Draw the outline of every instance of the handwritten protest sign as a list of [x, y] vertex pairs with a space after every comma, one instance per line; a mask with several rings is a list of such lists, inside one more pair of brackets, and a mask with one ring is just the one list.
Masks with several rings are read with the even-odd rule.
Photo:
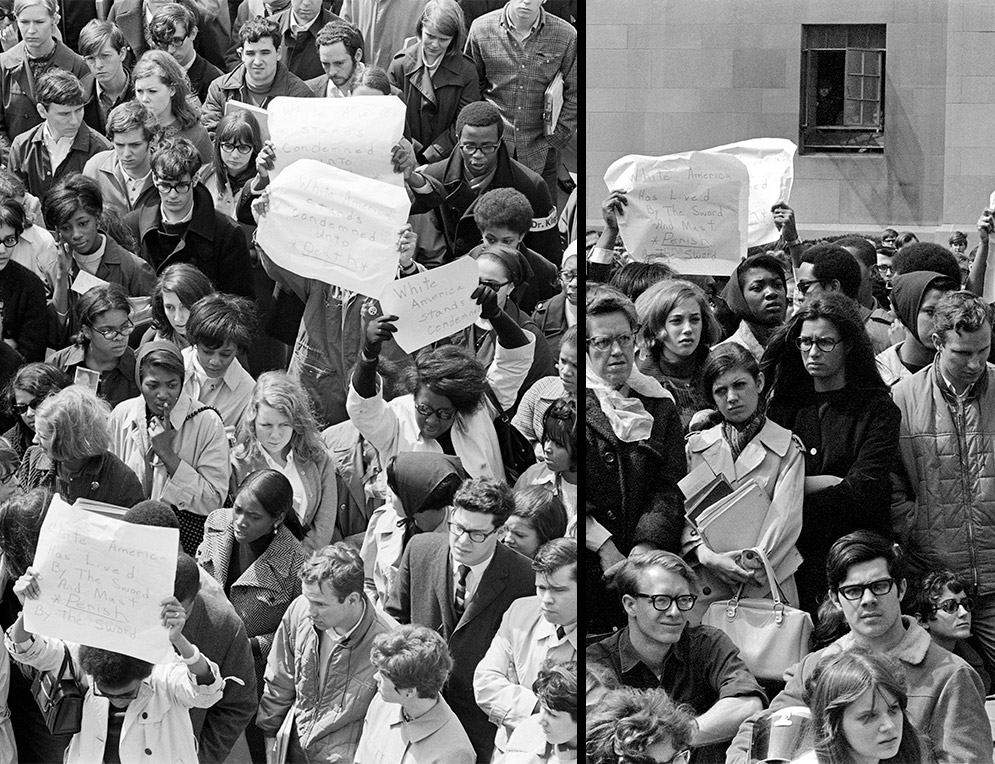
[[70, 506], [55, 495], [41, 530], [33, 565], [39, 572], [40, 598], [27, 600], [24, 610], [26, 628], [31, 632], [125, 654], [153, 663], [172, 660], [173, 652], [161, 620], [161, 601], [173, 594], [179, 536], [177, 529], [135, 525]]
[[391, 150], [402, 136], [406, 106], [400, 99], [393, 97], [324, 98], [320, 99], [277, 97], [269, 105], [269, 129], [276, 153], [275, 174], [279, 174], [295, 160], [312, 159], [365, 177], [403, 186], [403, 176], [392, 171]]
[[410, 353], [451, 335], [471, 325], [480, 314], [480, 307], [470, 296], [478, 284], [478, 271], [476, 261], [467, 255], [441, 267], [389, 282], [380, 297], [381, 306], [385, 314], [393, 314], [399, 317], [394, 339], [404, 351]]
[[729, 276], [746, 251], [748, 184], [748, 171], [740, 160], [730, 155], [688, 152], [660, 157], [629, 155], [618, 160], [606, 170], [605, 181], [610, 191], [626, 192], [628, 203], [619, 219], [620, 230], [630, 256], [639, 261], [660, 260], [681, 273]]
[[780, 200], [788, 204], [793, 181], [793, 160], [798, 147], [789, 140], [774, 138], [757, 138], [707, 149], [705, 153], [722, 153], [734, 156], [744, 163], [748, 171], [750, 184], [748, 214], [748, 246], [754, 246], [776, 241], [780, 234], [774, 225], [771, 207]]
[[261, 218], [257, 232], [257, 242], [272, 260], [289, 271], [376, 298], [395, 276], [399, 257], [397, 246], [399, 232], [407, 220], [410, 202], [404, 188], [369, 179], [311, 160], [299, 160], [285, 170], [270, 186], [269, 211]]

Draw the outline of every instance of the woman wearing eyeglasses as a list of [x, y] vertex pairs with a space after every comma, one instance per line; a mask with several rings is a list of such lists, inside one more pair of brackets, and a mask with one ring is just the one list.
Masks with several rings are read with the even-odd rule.
[[856, 308], [856, 303], [840, 294], [822, 294], [807, 301], [772, 338], [761, 362], [768, 396], [768, 418], [793, 432], [801, 441], [805, 451], [805, 481], [802, 526], [796, 546], [804, 561], [795, 575], [802, 608], [815, 615], [819, 600], [825, 597], [825, 561], [830, 545], [844, 534], [861, 529], [890, 534], [891, 468], [897, 459], [900, 415], [876, 366], [870, 341]]
[[[183, 69], [169, 53], [161, 50], [149, 50], [144, 53], [132, 72], [136, 100], [148, 110], [154, 122], [158, 124], [158, 140], [173, 138], [186, 138], [196, 147], [204, 164], [212, 160], [212, 146], [207, 129], [200, 122], [199, 113], [191, 104], [191, 88], [189, 79]], [[195, 96], [192, 100], [196, 104]]]
[[972, 614], [975, 604], [959, 577], [950, 570], [933, 570], [925, 575], [918, 583], [911, 583], [907, 595], [903, 601], [903, 611], [915, 617], [921, 626], [928, 631], [933, 642], [965, 660], [980, 675], [986, 696], [992, 693], [992, 680], [979, 653], [969, 643], [972, 632]]
[[239, 110], [225, 116], [218, 125], [214, 143], [213, 164], [204, 166], [198, 176], [211, 193], [216, 209], [235, 219], [237, 198], [243, 189], [257, 174], [256, 159], [262, 147], [262, 140], [258, 122], [252, 114]]
[[634, 303], [613, 287], [599, 285], [588, 288], [586, 310], [587, 347], [586, 392], [586, 541], [588, 552], [585, 572], [587, 589], [604, 606], [588, 609], [588, 635], [603, 635], [627, 623], [618, 598], [607, 593], [602, 574], [630, 553], [638, 543], [678, 553], [684, 524], [684, 499], [676, 484], [686, 473], [682, 425], [673, 397], [659, 382], [638, 371], [634, 366], [635, 338], [639, 323]]
[[34, 441], [35, 433], [35, 415], [38, 407], [45, 398], [70, 385], [71, 381], [63, 371], [49, 364], [36, 362], [24, 365], [18, 370], [5, 393], [6, 408], [16, 417], [16, 422], [3, 436], [21, 458]]
[[[526, 266], [523, 255], [516, 250], [500, 244], [484, 246], [476, 258], [479, 284], [494, 291], [497, 296], [498, 306], [524, 330], [536, 338], [535, 350], [532, 364], [513, 406], [509, 407], [508, 412], [512, 416], [525, 392], [537, 381], [555, 373], [555, 364], [546, 339], [538, 325], [509, 298], [522, 285]], [[497, 339], [496, 332], [490, 321], [481, 317], [470, 327], [462, 332], [461, 339], [467, 348], [473, 351], [477, 360], [486, 367], [493, 361]]]
[[25, 489], [44, 487], [56, 492], [69, 503], [82, 498], [128, 508], [145, 499], [141, 483], [133, 471], [111, 452], [110, 407], [90, 390], [78, 385], [72, 385], [41, 402], [36, 415], [36, 445], [28, 449], [20, 469], [20, 481]]
[[257, 381], [243, 418], [231, 456], [232, 471], [231, 496], [235, 495], [243, 480], [257, 470], [272, 469], [286, 476], [293, 487], [293, 508], [304, 534], [302, 544], [309, 554], [356, 531], [350, 528], [337, 529], [338, 496], [334, 461], [324, 449], [307, 396], [302, 387], [285, 372], [264, 372]]
[[588, 764], [687, 764], [690, 760], [690, 745], [695, 727], [694, 715], [686, 707], [675, 704], [662, 689], [637, 690], [627, 686], [609, 691], [593, 711], [588, 713], [586, 724], [586, 751]]
[[130, 317], [131, 308], [125, 288], [117, 284], [109, 284], [91, 289], [79, 298], [74, 307], [74, 321], [80, 328], [76, 335], [74, 344], [56, 353], [50, 360], [51, 364], [65, 373], [76, 383], [88, 386], [114, 406], [139, 394], [135, 379], [135, 354], [127, 344], [134, 326]]

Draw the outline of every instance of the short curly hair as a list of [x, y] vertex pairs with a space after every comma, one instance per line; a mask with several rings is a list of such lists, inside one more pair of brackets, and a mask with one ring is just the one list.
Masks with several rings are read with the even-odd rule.
[[532, 224], [533, 210], [528, 198], [515, 188], [505, 187], [490, 190], [482, 194], [478, 199], [473, 212], [474, 221], [481, 232], [493, 228], [507, 229], [523, 236], [529, 233]]
[[550, 711], [568, 712], [573, 720], [577, 722], [578, 692], [578, 669], [576, 661], [568, 661], [560, 663], [551, 660], [547, 660], [542, 664], [532, 685], [532, 689], [541, 705]]
[[415, 395], [422, 386], [449, 399], [459, 414], [465, 417], [475, 412], [483, 403], [487, 387], [486, 369], [462, 348], [454, 345], [444, 345], [437, 348], [422, 351], [416, 357], [414, 366], [407, 369], [408, 386]]
[[453, 660], [445, 640], [441, 635], [426, 626], [414, 625], [402, 625], [387, 633], [379, 634], [374, 640], [370, 655], [371, 664], [391, 681], [398, 690], [415, 689], [419, 698], [435, 698], [443, 688], [453, 668]]
[[687, 707], [675, 704], [662, 688], [639, 690], [629, 687], [621, 687], [607, 693], [587, 719], [586, 753], [590, 764], [616, 764], [620, 759], [640, 757], [649, 747], [661, 742], [669, 742], [675, 751], [685, 750], [690, 745], [694, 728], [694, 712]]
[[495, 105], [487, 101], [473, 101], [464, 106], [459, 113], [456, 123], [456, 132], [458, 139], [462, 134], [463, 128], [467, 126], [476, 127], [487, 127], [491, 125], [497, 125], [497, 136], [500, 141], [503, 134], [504, 126], [500, 111]]
[[301, 568], [300, 575], [303, 583], [321, 586], [326, 583], [341, 604], [351, 593], [358, 593], [362, 598], [364, 587], [364, 565], [357, 548], [345, 542], [338, 542], [316, 550]]
[[488, 478], [478, 478], [465, 481], [457, 491], [453, 498], [453, 508], [478, 513], [491, 515], [494, 529], [501, 527], [515, 510], [514, 495], [511, 488], [504, 482]]

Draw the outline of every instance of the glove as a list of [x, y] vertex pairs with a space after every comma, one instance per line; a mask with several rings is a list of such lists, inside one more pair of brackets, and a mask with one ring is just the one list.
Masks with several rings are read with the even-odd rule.
[[481, 307], [481, 317], [488, 320], [498, 317], [502, 311], [498, 304], [497, 292], [480, 284], [471, 295]]
[[367, 324], [364, 349], [363, 354], [369, 358], [376, 358], [380, 353], [383, 342], [389, 341], [396, 330], [393, 322], [399, 319], [397, 315], [382, 315], [372, 320]]

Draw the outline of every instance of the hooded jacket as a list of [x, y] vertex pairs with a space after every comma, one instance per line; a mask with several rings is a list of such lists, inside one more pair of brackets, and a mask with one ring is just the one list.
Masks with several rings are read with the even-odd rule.
[[[925, 295], [936, 281], [941, 279], [946, 281], [950, 278], [935, 271], [915, 271], [896, 275], [893, 281], [891, 300], [895, 315], [906, 329], [915, 337], [917, 336], [918, 314]], [[892, 387], [902, 380], [910, 377], [914, 374], [905, 366], [898, 350], [903, 343], [898, 343], [880, 352], [876, 357], [878, 369], [885, 383]]]

